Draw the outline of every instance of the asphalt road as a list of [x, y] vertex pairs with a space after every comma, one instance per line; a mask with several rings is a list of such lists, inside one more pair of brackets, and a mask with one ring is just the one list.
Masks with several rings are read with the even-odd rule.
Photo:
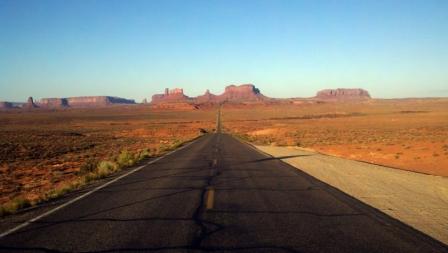
[[0, 252], [113, 252], [117, 251], [136, 252], [156, 251], [161, 252], [379, 252], [448, 252], [446, 246], [420, 233], [341, 192], [276, 159], [260, 153], [228, 135], [217, 133], [203, 136], [187, 147], [171, 154], [41, 219], [0, 239]]

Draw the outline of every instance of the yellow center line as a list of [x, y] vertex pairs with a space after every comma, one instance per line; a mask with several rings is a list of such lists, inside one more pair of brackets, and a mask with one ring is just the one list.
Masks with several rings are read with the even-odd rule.
[[214, 200], [214, 189], [213, 187], [209, 187], [206, 192], [206, 210], [212, 209], [213, 208]]

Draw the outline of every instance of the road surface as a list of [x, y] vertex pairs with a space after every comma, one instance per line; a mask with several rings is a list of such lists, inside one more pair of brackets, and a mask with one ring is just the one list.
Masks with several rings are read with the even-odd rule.
[[276, 159], [266, 156], [226, 134], [216, 133], [203, 136], [187, 147], [171, 154], [76, 201], [1, 238], [0, 252], [113, 252], [118, 251], [137, 252], [307, 252], [448, 252], [446, 246], [420, 233], [339, 191]]
[[423, 174], [362, 162], [327, 155], [297, 147], [256, 146], [259, 150], [275, 157], [292, 157], [281, 160], [328, 184], [404, 223], [448, 245], [448, 177], [443, 177]]

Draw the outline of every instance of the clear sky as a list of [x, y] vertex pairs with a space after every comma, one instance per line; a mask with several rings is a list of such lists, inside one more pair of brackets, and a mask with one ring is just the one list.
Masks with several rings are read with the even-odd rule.
[[36, 98], [90, 95], [112, 95], [140, 100], [160, 92], [166, 87], [181, 87], [190, 96], [199, 95], [209, 88], [212, 93], [222, 93], [225, 86], [230, 84], [253, 83], [268, 97], [300, 97], [313, 96], [318, 89], [344, 87], [358, 87], [368, 89], [374, 97], [448, 96], [448, 1], [377, 0], [293, 1], [208, 0], [200, 1], [187, 0], [105, 1], [84, 0], [68, 1], [0, 0], [0, 100], [23, 101], [30, 95]]

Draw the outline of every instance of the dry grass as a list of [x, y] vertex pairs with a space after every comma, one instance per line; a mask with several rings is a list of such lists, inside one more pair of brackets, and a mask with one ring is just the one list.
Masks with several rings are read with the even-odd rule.
[[[202, 129], [209, 131], [215, 127], [215, 109], [184, 111], [155, 110], [145, 106], [130, 106], [95, 109], [73, 109], [60, 111], [0, 112], [0, 214], [12, 213], [21, 208], [46, 200], [55, 198], [94, 180], [106, 177], [145, 158], [162, 154], [199, 135]], [[421, 99], [417, 100], [376, 100], [360, 103], [331, 103], [257, 106], [253, 105], [236, 107], [227, 105], [223, 107], [223, 125], [225, 130], [255, 143], [269, 145], [300, 146], [347, 158], [360, 160], [432, 174], [448, 176], [448, 99]]]
[[215, 112], [213, 108], [206, 110], [182, 111], [157, 111], [145, 106], [129, 106], [92, 109], [74, 109], [58, 111], [8, 112], [0, 112], [0, 204], [2, 213], [10, 213], [25, 206], [34, 204], [40, 201], [55, 198], [84, 184], [96, 179], [105, 177], [123, 168], [131, 166], [145, 158], [160, 155], [201, 134], [200, 129], [211, 130], [214, 126]]

